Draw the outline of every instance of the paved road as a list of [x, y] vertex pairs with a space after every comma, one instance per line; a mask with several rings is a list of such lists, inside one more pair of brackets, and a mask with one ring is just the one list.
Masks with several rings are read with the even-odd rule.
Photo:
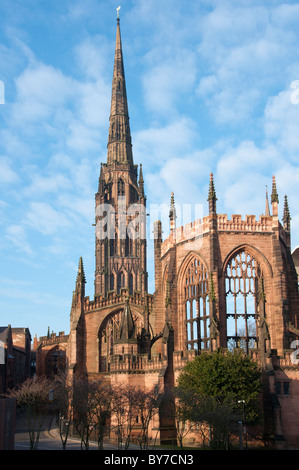
[[[38, 450], [63, 450], [62, 443], [58, 431], [55, 427], [54, 418], [50, 417], [45, 419], [44, 428], [41, 432], [38, 445]], [[27, 431], [27, 427], [26, 423], [23, 418], [17, 417], [14, 450], [30, 450], [30, 446], [29, 435]], [[79, 439], [68, 438], [66, 448], [66, 450], [81, 450], [81, 443]], [[98, 450], [98, 444], [94, 442], [90, 442], [89, 449], [92, 450]], [[110, 450], [117, 449], [117, 446], [106, 444], [104, 446], [104, 450]]]
[[[48, 436], [43, 433], [40, 437], [38, 445], [38, 450], [63, 450], [61, 440], [59, 439]], [[28, 438], [26, 439], [23, 438], [21, 439], [16, 438], [14, 448], [14, 450], [30, 450], [30, 443]], [[67, 441], [66, 450], [80, 450], [81, 446], [80, 441], [69, 438]], [[98, 450], [98, 447], [96, 443], [90, 443], [90, 450]], [[113, 446], [106, 446], [105, 448], [108, 450], [113, 449]]]

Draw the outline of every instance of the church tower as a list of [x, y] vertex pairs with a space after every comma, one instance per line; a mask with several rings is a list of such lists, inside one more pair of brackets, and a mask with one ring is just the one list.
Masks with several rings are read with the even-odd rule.
[[110, 117], [107, 151], [107, 162], [102, 164], [99, 179], [98, 191], [95, 196], [96, 255], [95, 284], [95, 296], [107, 296], [108, 292], [115, 291], [119, 295], [124, 288], [131, 296], [135, 290], [147, 294], [146, 239], [146, 216], [145, 212], [146, 200], [144, 192], [144, 182], [141, 164], [139, 171], [133, 160], [131, 137], [124, 68], [119, 18], [117, 18], [117, 26]]

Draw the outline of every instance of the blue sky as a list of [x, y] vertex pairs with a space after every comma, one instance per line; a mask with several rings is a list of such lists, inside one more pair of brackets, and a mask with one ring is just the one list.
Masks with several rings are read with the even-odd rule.
[[[299, 94], [296, 90], [299, 83], [299, 3], [293, 1], [257, 0], [162, 0], [84, 1], [2, 0], [0, 7], [0, 79], [5, 92], [4, 104], [0, 104], [0, 247], [0, 325], [29, 327], [32, 337], [46, 335], [48, 326], [55, 332], [69, 332], [69, 316], [79, 257], [83, 257], [87, 281], [86, 294], [94, 298], [94, 200], [101, 161], [106, 161], [106, 155], [116, 27], [116, 8], [120, 5], [121, 28], [134, 157], [135, 163], [142, 163], [148, 204], [169, 204], [171, 190], [175, 193], [176, 204], [203, 204], [204, 216], [207, 212], [207, 196], [210, 171], [214, 173], [218, 213], [260, 214], [264, 213], [266, 184], [270, 194], [272, 175], [276, 175], [280, 203], [279, 212], [281, 219], [284, 195], [288, 195], [292, 224], [292, 249], [299, 245], [298, 183], [299, 179]], [[152, 252], [152, 241], [148, 241], [150, 292], [154, 290]], [[169, 228], [164, 224], [165, 236]]]

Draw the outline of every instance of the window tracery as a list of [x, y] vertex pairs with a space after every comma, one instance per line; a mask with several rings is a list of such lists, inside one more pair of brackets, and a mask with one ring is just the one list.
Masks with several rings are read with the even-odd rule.
[[185, 312], [186, 334], [186, 341], [187, 349], [208, 349], [209, 347], [210, 334], [209, 329], [209, 297], [208, 274], [204, 264], [198, 258], [192, 258], [186, 270], [184, 282]]
[[243, 348], [247, 354], [249, 350], [257, 345], [257, 321], [258, 291], [259, 279], [261, 276], [261, 271], [257, 262], [246, 249], [232, 257], [227, 266], [225, 275], [226, 295], [226, 314], [227, 336], [227, 345], [229, 349], [238, 348]]

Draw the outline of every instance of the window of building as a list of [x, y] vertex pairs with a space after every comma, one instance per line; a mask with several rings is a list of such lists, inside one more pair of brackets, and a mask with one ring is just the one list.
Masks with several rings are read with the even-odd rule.
[[133, 241], [131, 233], [127, 233], [125, 243], [125, 256], [132, 256], [133, 254]]
[[287, 381], [280, 380], [275, 382], [275, 390], [277, 395], [282, 396], [289, 396], [290, 394], [290, 383], [291, 382]]
[[227, 345], [229, 349], [238, 348], [243, 348], [248, 353], [249, 349], [255, 347], [257, 343], [257, 301], [258, 279], [260, 275], [260, 269], [255, 259], [249, 253], [244, 250], [233, 257], [229, 262], [226, 269], [226, 309], [227, 331]]
[[112, 272], [110, 275], [110, 290], [114, 290], [115, 286], [114, 281], [114, 275]]
[[131, 273], [129, 276], [129, 294], [132, 295], [133, 295], [133, 276]]
[[123, 180], [121, 179], [119, 179], [118, 184], [118, 196], [124, 196], [125, 194], [125, 185]]
[[118, 294], [122, 291], [120, 290], [125, 287], [125, 276], [123, 272], [119, 272], [121, 273], [118, 273], [117, 280], [117, 292]]
[[198, 258], [193, 258], [190, 262], [187, 268], [184, 281], [185, 305], [185, 317], [186, 327], [187, 349], [208, 349], [209, 345], [209, 318], [208, 273], [203, 263]]

